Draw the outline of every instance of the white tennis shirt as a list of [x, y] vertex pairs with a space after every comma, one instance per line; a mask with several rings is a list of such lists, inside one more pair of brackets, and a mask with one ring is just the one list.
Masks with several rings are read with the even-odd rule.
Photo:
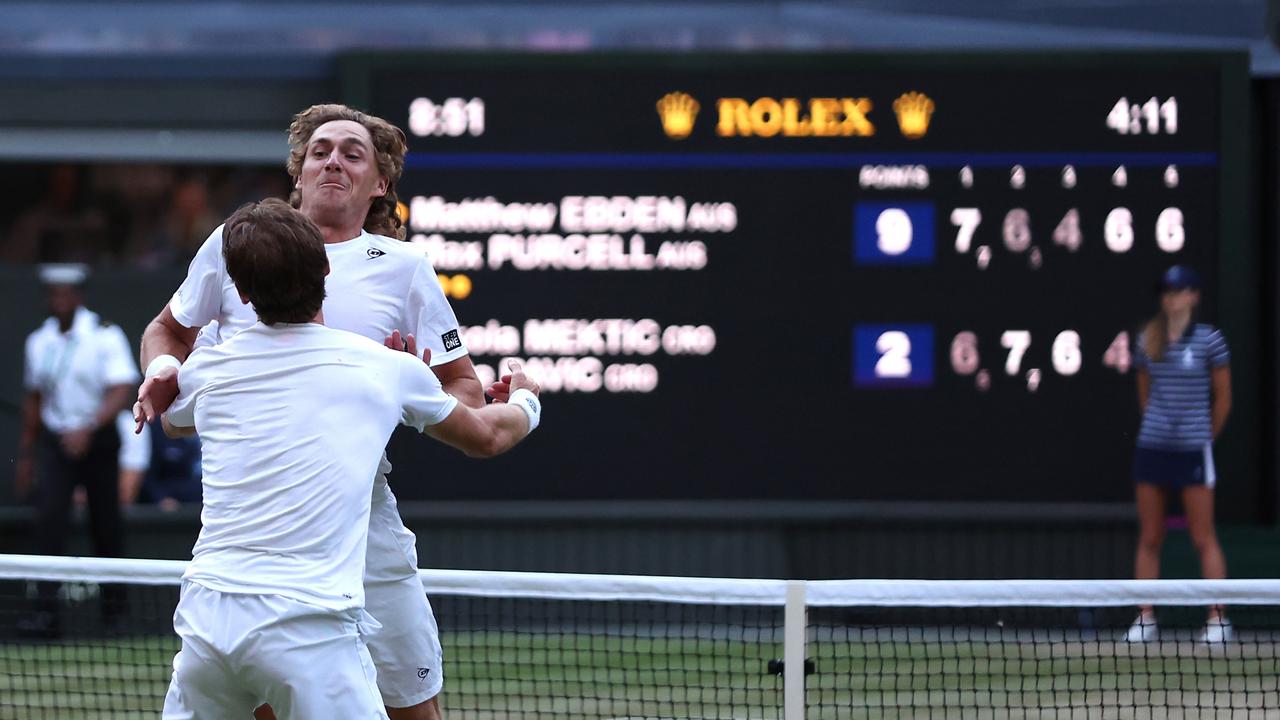
[[[394, 330], [415, 334], [419, 347], [432, 349], [431, 365], [445, 364], [468, 353], [461, 341], [457, 319], [441, 289], [435, 271], [422, 248], [365, 231], [345, 242], [325, 244], [330, 266], [323, 311], [327, 327], [350, 331], [380, 342]], [[176, 320], [188, 328], [203, 328], [215, 320], [219, 324], [208, 331], [217, 337], [204, 337], [201, 344], [226, 340], [257, 321], [256, 312], [242, 302], [226, 269], [222, 249], [222, 226], [217, 227], [205, 241], [190, 264], [186, 277], [168, 305]]]
[[[431, 347], [431, 365], [440, 365], [468, 354], [458, 330], [458, 319], [440, 287], [435, 270], [421, 248], [387, 237], [362, 231], [349, 241], [324, 243], [329, 256], [329, 277], [325, 279], [324, 322], [328, 327], [356, 333], [381, 343], [393, 331], [414, 335], [420, 348]], [[169, 312], [187, 328], [203, 328], [195, 346], [217, 345], [258, 321], [253, 307], [242, 303], [223, 257], [223, 226], [218, 224], [187, 267], [187, 276], [169, 302]], [[392, 467], [385, 457], [379, 466], [378, 484], [384, 487]], [[391, 488], [386, 488], [380, 501], [389, 501]]]
[[[419, 347], [432, 349], [432, 366], [447, 363], [468, 353], [461, 341], [457, 319], [441, 289], [434, 269], [422, 248], [363, 231], [351, 240], [325, 245], [330, 265], [323, 311], [327, 327], [347, 330], [381, 343], [393, 330], [415, 334]], [[255, 310], [242, 302], [224, 265], [222, 225], [210, 234], [190, 264], [187, 276], [168, 306], [176, 319], [185, 326], [203, 328], [195, 346], [218, 344], [257, 322]], [[393, 468], [384, 456], [379, 464], [373, 501], [387, 522], [378, 524], [367, 571], [369, 581], [401, 580], [415, 572], [400, 547], [414, 547], [415, 538], [399, 519], [394, 497], [384, 475]]]
[[363, 580], [372, 486], [384, 447], [397, 423], [421, 429], [444, 420], [457, 404], [422, 360], [348, 332], [310, 323], [267, 326], [257, 322], [216, 346], [198, 348], [184, 363], [179, 375], [180, 394], [167, 413], [172, 425], [196, 427], [202, 439], [204, 486], [202, 526], [185, 578], [221, 592], [281, 595], [337, 611], [364, 606]]
[[68, 333], [61, 331], [55, 318], [48, 318], [40, 328], [26, 338], [25, 348], [24, 383], [26, 389], [41, 392], [41, 420], [48, 430], [59, 433], [92, 426], [105, 392], [110, 388], [119, 385], [136, 385], [141, 379], [127, 339], [120, 327], [105, 322], [94, 312], [81, 307], [76, 310]]

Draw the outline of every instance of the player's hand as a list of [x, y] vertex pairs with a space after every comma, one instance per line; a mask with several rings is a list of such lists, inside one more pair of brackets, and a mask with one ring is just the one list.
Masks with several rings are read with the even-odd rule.
[[[401, 336], [399, 330], [393, 330], [393, 333], [384, 340], [384, 345], [390, 349], [398, 351], [404, 351], [418, 358], [419, 356], [415, 335], [411, 334]], [[430, 364], [431, 351], [428, 347], [423, 349], [421, 356], [420, 356], [425, 363]]]
[[60, 438], [61, 448], [71, 459], [77, 459], [87, 454], [92, 442], [93, 428], [81, 428], [61, 433]]
[[503, 375], [489, 386], [485, 393], [496, 402], [506, 403], [513, 392], [519, 389], [528, 389], [536, 396], [540, 391], [540, 386], [523, 373], [523, 367], [519, 360], [508, 360], [508, 366], [511, 372]]
[[399, 330], [396, 329], [384, 339], [384, 345], [389, 349], [399, 351], [408, 352], [408, 341], [411, 336], [402, 336]]
[[540, 385], [523, 373], [523, 365], [517, 360], [510, 360], [507, 364], [512, 373], [502, 376], [501, 380], [506, 383], [509, 389], [508, 396], [518, 390], [524, 389], [529, 391], [536, 396], [540, 393]]
[[490, 398], [493, 402], [506, 403], [512, 391], [510, 384], [512, 374], [504, 374], [492, 383], [485, 391], [485, 395]]
[[165, 368], [153, 376], [145, 379], [139, 389], [138, 398], [133, 407], [133, 415], [135, 422], [135, 434], [141, 433], [143, 426], [167, 410], [179, 393], [177, 368]]

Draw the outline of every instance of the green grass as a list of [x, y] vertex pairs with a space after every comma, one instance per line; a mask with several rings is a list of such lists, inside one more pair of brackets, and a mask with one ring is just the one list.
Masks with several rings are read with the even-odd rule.
[[[1280, 716], [1278, 652], [1273, 644], [1242, 642], [1213, 653], [1183, 641], [1131, 647], [1120, 643], [1075, 641], [1055, 646], [1028, 643], [914, 642], [887, 640], [879, 642], [812, 642], [810, 654], [818, 669], [808, 680], [809, 718], [1042, 718], [1151, 717], [1258, 718]], [[446, 688], [443, 698], [450, 720], [485, 720], [501, 718], [781, 718], [781, 680], [764, 673], [766, 660], [782, 656], [780, 644], [724, 640], [478, 632], [446, 634]], [[139, 637], [68, 644], [3, 642], [0, 646], [0, 720], [119, 720], [158, 717], [178, 641], [172, 637]]]
[[169, 679], [172, 658], [181, 644], [175, 636], [149, 636], [73, 643], [21, 643], [6, 641], [0, 644], [0, 720], [123, 720], [135, 718], [158, 718]]

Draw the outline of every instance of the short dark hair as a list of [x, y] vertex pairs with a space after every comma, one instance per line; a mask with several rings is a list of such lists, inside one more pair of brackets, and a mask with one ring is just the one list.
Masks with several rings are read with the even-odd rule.
[[310, 322], [323, 306], [328, 261], [323, 238], [318, 228], [304, 215], [279, 199], [268, 199], [260, 202], [244, 204], [226, 222], [223, 229], [223, 251], [226, 269], [239, 291], [249, 297], [260, 320], [265, 324]]

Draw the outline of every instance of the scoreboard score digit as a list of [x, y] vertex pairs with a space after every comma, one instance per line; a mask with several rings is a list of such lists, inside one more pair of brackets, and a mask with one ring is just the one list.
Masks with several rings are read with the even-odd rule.
[[[1239, 122], [1244, 65], [1236, 55], [1092, 54], [1073, 55], [551, 56], [447, 55], [352, 58], [346, 69], [348, 99], [407, 129], [410, 149], [399, 191], [410, 239], [432, 259], [483, 382], [499, 374], [507, 358], [520, 358], [547, 392], [548, 423], [515, 457], [468, 467], [466, 486], [422, 488], [424, 498], [743, 498], [1118, 502], [1131, 498], [1129, 469], [1138, 420], [1131, 356], [1136, 330], [1157, 308], [1154, 283], [1166, 267], [1181, 262], [1213, 279], [1237, 248], [1242, 199], [1231, 193], [1243, 163], [1229, 125]], [[1204, 293], [1202, 317], [1227, 325], [1252, 312], [1211, 280]], [[431, 465], [428, 449], [397, 439], [392, 455]], [[547, 469], [540, 482], [510, 470], [516, 464]]]

